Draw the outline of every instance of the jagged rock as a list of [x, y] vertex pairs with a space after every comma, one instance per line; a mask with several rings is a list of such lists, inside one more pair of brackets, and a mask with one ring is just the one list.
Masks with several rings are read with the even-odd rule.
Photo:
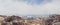
[[60, 15], [56, 14], [48, 16], [51, 17], [47, 20], [46, 21], [48, 25], [51, 25], [57, 22], [60, 22]]
[[2, 17], [0, 17], [0, 22], [4, 21], [4, 18]]
[[3, 23], [2, 21], [1, 25], [7, 25], [7, 23]]
[[18, 24], [13, 22], [13, 25], [18, 25]]
[[8, 17], [4, 20], [7, 22], [10, 22], [14, 20], [10, 17]]
[[19, 19], [20, 21], [21, 17], [17, 16], [14, 16], [13, 14], [13, 16], [5, 18], [6, 23], [7, 22], [10, 22], [17, 19], [18, 20]]
[[[24, 19], [18, 16], [12, 15], [14, 16], [3, 17], [4, 19], [2, 23], [1, 21], [1, 25], [44, 25], [45, 24], [45, 20], [43, 18], [31, 19]], [[11, 22], [13, 23], [10, 23]]]

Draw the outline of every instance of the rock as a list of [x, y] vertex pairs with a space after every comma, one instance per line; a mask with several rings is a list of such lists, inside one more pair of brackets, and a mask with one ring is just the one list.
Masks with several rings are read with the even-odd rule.
[[4, 18], [2, 17], [0, 17], [0, 22], [4, 21]]

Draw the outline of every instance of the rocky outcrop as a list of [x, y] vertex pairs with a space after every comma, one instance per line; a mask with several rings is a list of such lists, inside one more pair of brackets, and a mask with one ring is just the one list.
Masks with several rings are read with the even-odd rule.
[[49, 19], [46, 20], [47, 25], [60, 25], [59, 21], [60, 23], [60, 15], [56, 14], [52, 15], [51, 16], [50, 14]]
[[0, 15], [0, 25], [45, 25], [44, 19], [43, 18], [33, 19], [27, 19], [29, 18], [25, 19], [24, 19], [18, 16], [12, 15], [14, 16], [6, 16]]
[[27, 19], [29, 18], [24, 19], [18, 16], [12, 15], [14, 16], [4, 16], [0, 15], [0, 25], [60, 25], [60, 15], [54, 14], [56, 15], [50, 15], [48, 19], [41, 18], [29, 19], [31, 18]]

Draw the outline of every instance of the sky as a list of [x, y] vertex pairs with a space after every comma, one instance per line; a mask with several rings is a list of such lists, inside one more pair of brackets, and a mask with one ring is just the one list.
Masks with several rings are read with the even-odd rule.
[[0, 0], [0, 15], [43, 15], [56, 14], [60, 14], [60, 0]]

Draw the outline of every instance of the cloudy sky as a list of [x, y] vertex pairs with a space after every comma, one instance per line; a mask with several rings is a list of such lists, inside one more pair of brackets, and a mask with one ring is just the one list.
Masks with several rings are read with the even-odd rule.
[[56, 14], [60, 14], [60, 0], [0, 0], [0, 15], [43, 15]]

